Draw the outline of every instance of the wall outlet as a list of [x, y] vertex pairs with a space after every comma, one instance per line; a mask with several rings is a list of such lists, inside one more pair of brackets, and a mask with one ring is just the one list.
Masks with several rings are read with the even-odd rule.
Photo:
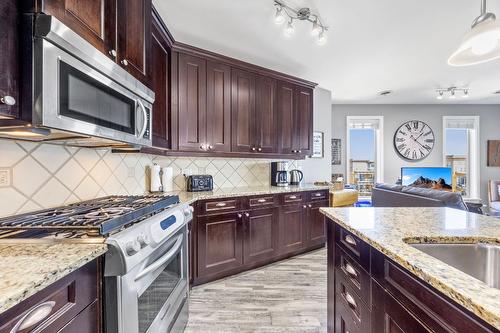
[[198, 169], [198, 173], [202, 175], [206, 174], [206, 167], [199, 167]]
[[133, 177], [131, 178], [135, 177], [135, 168], [133, 167], [128, 167], [128, 172], [127, 170], [128, 176], [129, 177]]
[[182, 169], [182, 174], [187, 177], [188, 176], [194, 175], [193, 174], [193, 169], [191, 168], [184, 168], [186, 169]]
[[0, 169], [0, 187], [6, 187], [11, 185], [10, 169]]

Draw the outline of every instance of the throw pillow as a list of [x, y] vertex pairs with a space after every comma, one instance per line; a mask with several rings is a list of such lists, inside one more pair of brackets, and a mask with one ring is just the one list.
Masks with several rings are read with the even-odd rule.
[[497, 186], [498, 194], [500, 197], [500, 185]]

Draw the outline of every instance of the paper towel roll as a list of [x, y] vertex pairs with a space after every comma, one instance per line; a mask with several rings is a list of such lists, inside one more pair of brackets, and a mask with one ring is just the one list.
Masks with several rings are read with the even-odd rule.
[[153, 192], [158, 192], [162, 191], [162, 186], [160, 172], [161, 174], [161, 168], [159, 165], [155, 164], [151, 167], [151, 174], [150, 191]]
[[162, 179], [163, 191], [165, 192], [169, 192], [174, 190], [173, 185], [173, 168], [171, 167], [163, 167], [162, 170]]

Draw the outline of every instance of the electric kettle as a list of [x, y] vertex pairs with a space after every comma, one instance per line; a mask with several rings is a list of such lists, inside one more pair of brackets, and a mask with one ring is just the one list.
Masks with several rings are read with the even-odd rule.
[[290, 173], [290, 185], [299, 185], [303, 178], [303, 174], [302, 171], [298, 170], [291, 170]]

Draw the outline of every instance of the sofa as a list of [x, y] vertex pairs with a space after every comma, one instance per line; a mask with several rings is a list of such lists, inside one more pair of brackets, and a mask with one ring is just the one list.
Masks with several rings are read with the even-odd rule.
[[[446, 207], [458, 209], [466, 211], [471, 211], [464, 201], [461, 195], [457, 193], [424, 188], [387, 184], [376, 184], [372, 193], [372, 205], [375, 207]], [[480, 209], [472, 212], [482, 213]]]
[[489, 207], [491, 212], [500, 213], [500, 180], [490, 180], [488, 184], [488, 185]]

